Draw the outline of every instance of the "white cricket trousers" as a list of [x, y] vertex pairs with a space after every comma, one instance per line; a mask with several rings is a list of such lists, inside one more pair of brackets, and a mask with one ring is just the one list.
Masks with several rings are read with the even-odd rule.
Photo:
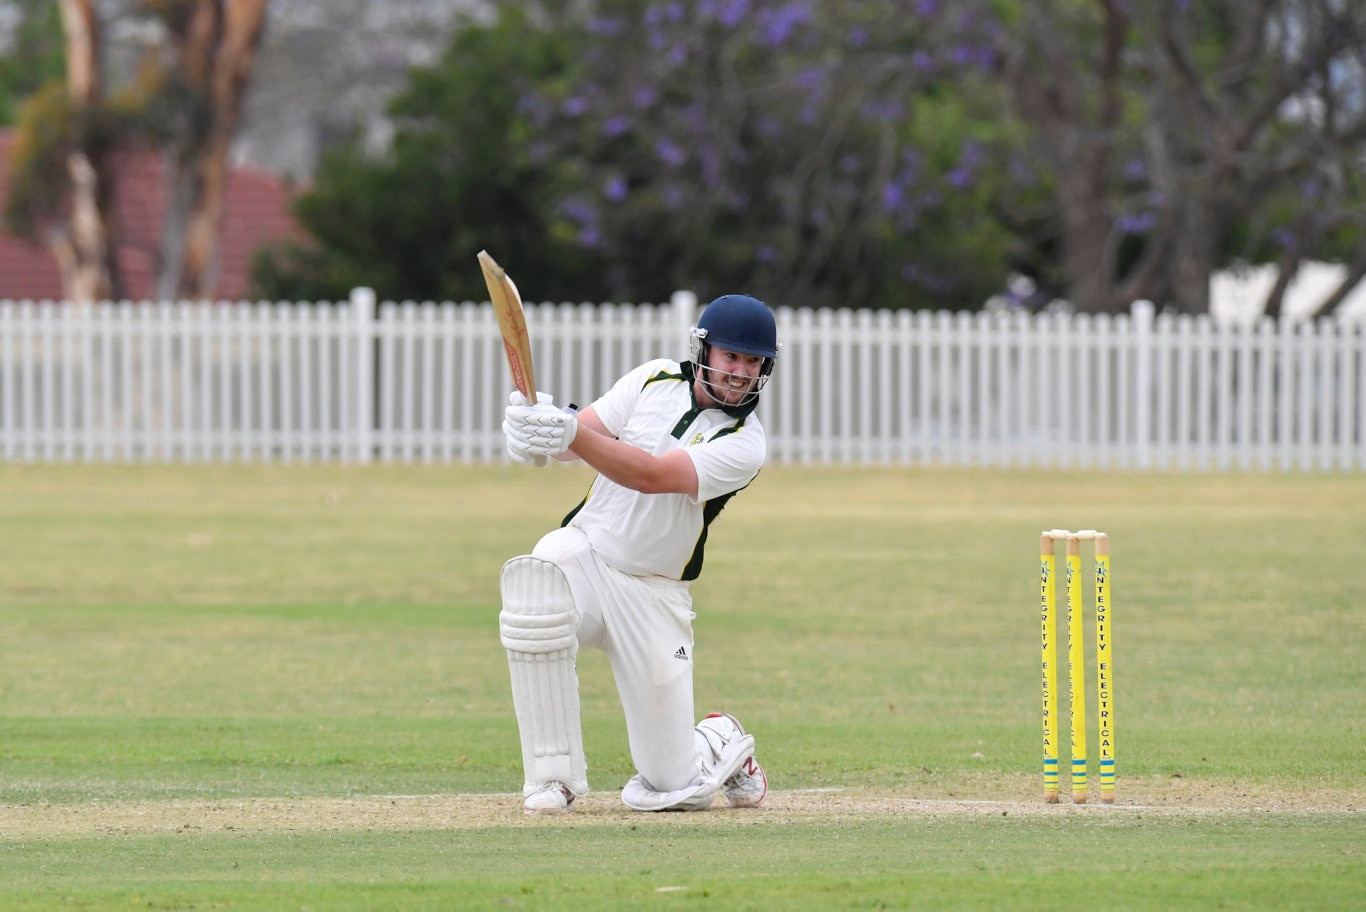
[[540, 539], [532, 555], [556, 563], [566, 576], [579, 618], [577, 634], [579, 648], [601, 648], [610, 662], [626, 720], [631, 756], [638, 772], [659, 792], [686, 788], [703, 773], [694, 735], [692, 598], [687, 583], [656, 577], [637, 577], [612, 569], [595, 554], [584, 531], [572, 526], [554, 530]]

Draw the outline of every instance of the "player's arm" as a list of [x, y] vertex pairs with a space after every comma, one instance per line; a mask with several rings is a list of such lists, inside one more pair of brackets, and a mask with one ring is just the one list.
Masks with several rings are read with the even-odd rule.
[[569, 448], [569, 453], [583, 460], [603, 475], [620, 485], [644, 493], [680, 493], [696, 498], [698, 490], [698, 477], [693, 461], [684, 450], [679, 449], [657, 456], [614, 438], [590, 406], [578, 414], [578, 431]]

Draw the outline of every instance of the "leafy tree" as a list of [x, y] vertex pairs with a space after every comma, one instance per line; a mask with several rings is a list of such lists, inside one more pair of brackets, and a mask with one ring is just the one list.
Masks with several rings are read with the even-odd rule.
[[802, 0], [601, 0], [528, 3], [500, 5], [490, 24], [466, 19], [441, 64], [416, 73], [392, 110], [403, 122], [391, 153], [375, 161], [354, 146], [331, 156], [300, 209], [318, 247], [265, 262], [260, 275], [282, 294], [322, 285], [334, 296], [361, 282], [398, 297], [480, 297], [483, 293], [472, 253], [486, 246], [506, 261], [533, 296], [655, 301], [684, 286], [704, 295], [741, 288], [795, 306], [976, 307], [996, 290], [1009, 267], [1026, 267], [1085, 311], [1117, 311], [1143, 296], [1195, 311], [1206, 309], [1209, 273], [1236, 258], [1282, 261], [1287, 277], [1304, 256], [1335, 256], [1366, 271], [1360, 169], [1366, 120], [1363, 10], [1347, 0], [1163, 0], [1145, 5], [1113, 0], [855, 0], [836, 4]]
[[141, 0], [131, 12], [120, 8], [116, 14], [144, 17], [159, 25], [163, 40], [145, 57], [136, 79], [112, 92], [105, 84], [104, 22], [96, 0], [59, 0], [65, 46], [65, 85], [51, 80], [33, 94], [22, 115], [11, 175], [13, 186], [4, 217], [12, 229], [48, 244], [62, 269], [65, 297], [78, 302], [122, 296], [115, 250], [113, 210], [114, 176], [118, 152], [147, 142], [158, 146], [167, 154], [170, 190], [157, 293], [164, 298], [206, 296], [214, 285], [219, 230], [225, 195], [228, 147], [237, 125], [263, 25], [267, 0]]
[[1007, 72], [1014, 108], [1030, 135], [1035, 165], [1053, 186], [1060, 265], [1075, 305], [1086, 311], [1122, 311], [1136, 298], [1150, 298], [1192, 312], [1208, 310], [1209, 275], [1234, 258], [1279, 261], [1286, 280], [1305, 256], [1344, 257], [1352, 264], [1349, 288], [1366, 270], [1361, 164], [1366, 150], [1366, 8], [1347, 0], [1167, 0], [1146, 4], [1107, 0], [1020, 0], [1011, 27]]
[[319, 245], [261, 263], [257, 276], [279, 295], [323, 281], [332, 297], [354, 282], [376, 285], [387, 296], [476, 298], [484, 293], [472, 254], [486, 246], [508, 266], [531, 296], [658, 301], [682, 286], [708, 294], [747, 288], [779, 304], [973, 307], [1000, 284], [996, 264], [1014, 253], [1014, 240], [987, 205], [999, 177], [988, 168], [992, 146], [1009, 138], [993, 120], [991, 19], [978, 3], [731, 0], [691, 3], [603, 0], [587, 7], [570, 3], [501, 5], [491, 26], [467, 21], [439, 66], [418, 72], [391, 110], [403, 120], [390, 154], [371, 161], [355, 145], [329, 158], [298, 210]]
[[503, 5], [496, 22], [486, 27], [471, 21], [457, 31], [449, 49], [434, 67], [413, 69], [407, 90], [393, 100], [389, 112], [398, 125], [391, 147], [381, 158], [370, 157], [357, 141], [326, 154], [311, 190], [298, 201], [297, 214], [315, 242], [258, 257], [255, 280], [267, 296], [341, 298], [355, 285], [373, 286], [383, 297], [477, 299], [487, 294], [474, 256], [485, 247], [509, 268], [530, 299], [569, 290], [589, 300], [605, 293], [602, 260], [557, 237], [554, 228], [552, 174], [531, 160], [537, 138], [519, 102], [533, 85], [563, 79], [575, 51], [568, 34], [535, 24], [523, 6]]
[[548, 140], [545, 163], [570, 162], [582, 173], [566, 175], [558, 211], [573, 224], [581, 245], [610, 257], [614, 291], [658, 297], [677, 287], [693, 287], [705, 296], [736, 288], [758, 289], [775, 301], [802, 306], [974, 306], [999, 285], [999, 273], [980, 264], [1004, 259], [1011, 242], [984, 204], [990, 194], [989, 145], [1004, 138], [989, 118], [987, 75], [996, 59], [988, 39], [994, 26], [983, 4], [968, 2], [759, 2], [727, 0], [691, 4], [617, 0], [599, 3], [581, 27], [584, 48], [574, 79], [527, 101]]
[[47, 0], [9, 0], [3, 5], [14, 21], [7, 41], [0, 40], [0, 125], [13, 125], [16, 119], [19, 103], [36, 92], [46, 81], [62, 79], [64, 71], [62, 29], [57, 5]]
[[83, 302], [122, 295], [112, 240], [113, 185], [109, 175], [119, 127], [114, 109], [101, 103], [104, 95], [100, 21], [91, 0], [61, 0], [59, 7], [66, 47], [66, 85], [51, 81], [39, 89], [21, 113], [18, 138], [11, 159], [11, 189], [5, 212], [7, 225], [18, 233], [47, 243], [61, 269], [66, 297]]

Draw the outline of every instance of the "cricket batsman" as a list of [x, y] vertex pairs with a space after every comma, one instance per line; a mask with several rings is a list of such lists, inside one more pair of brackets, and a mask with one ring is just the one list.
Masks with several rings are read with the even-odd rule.
[[689, 334], [689, 361], [652, 360], [627, 373], [590, 406], [577, 413], [554, 405], [552, 396], [538, 392], [534, 403], [514, 391], [503, 426], [509, 456], [521, 463], [581, 459], [598, 472], [584, 500], [527, 555], [511, 558], [502, 568], [500, 632], [507, 654], [524, 764], [524, 809], [526, 814], [565, 814], [589, 791], [575, 663], [579, 647], [601, 648], [609, 660], [625, 716], [635, 774], [621, 791], [624, 804], [639, 811], [704, 810], [723, 792], [731, 807], [755, 807], [766, 797], [768, 779], [755, 759], [755, 740], [731, 714], [712, 713], [694, 725], [692, 601], [689, 586], [700, 574], [709, 528], [733, 496], [752, 482], [766, 459], [766, 436], [755, 410], [779, 352], [774, 314], [764, 302], [743, 293], [713, 299]]

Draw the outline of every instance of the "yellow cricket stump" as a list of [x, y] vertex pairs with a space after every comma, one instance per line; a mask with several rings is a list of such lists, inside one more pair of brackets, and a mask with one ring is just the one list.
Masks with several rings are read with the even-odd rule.
[[1066, 574], [1067, 596], [1066, 609], [1068, 633], [1068, 666], [1070, 683], [1069, 704], [1071, 739], [1071, 782], [1073, 802], [1080, 805], [1086, 802], [1087, 790], [1086, 690], [1085, 685], [1083, 594], [1080, 571], [1080, 541], [1074, 534], [1066, 539]]
[[1097, 707], [1100, 797], [1103, 804], [1113, 804], [1116, 779], [1113, 716], [1113, 670], [1111, 634], [1110, 561], [1107, 534], [1093, 530], [1071, 531], [1053, 528], [1040, 534], [1040, 601], [1042, 660], [1043, 763], [1046, 802], [1057, 803], [1059, 796], [1059, 771], [1057, 719], [1056, 541], [1065, 541], [1066, 616], [1068, 644], [1070, 756], [1073, 803], [1084, 804], [1088, 798], [1088, 783], [1084, 590], [1081, 572], [1081, 541], [1094, 542], [1095, 572]]
[[1057, 653], [1054, 629], [1055, 623], [1056, 590], [1055, 581], [1056, 561], [1052, 538], [1045, 534], [1040, 543], [1040, 601], [1042, 656], [1042, 720], [1044, 789], [1046, 803], [1057, 803], [1059, 796], [1059, 763], [1056, 727], [1057, 709]]
[[1103, 533], [1098, 533], [1094, 540], [1095, 569], [1097, 694], [1098, 709], [1100, 790], [1102, 804], [1114, 803], [1115, 776], [1110, 625], [1109, 562], [1108, 537]]

